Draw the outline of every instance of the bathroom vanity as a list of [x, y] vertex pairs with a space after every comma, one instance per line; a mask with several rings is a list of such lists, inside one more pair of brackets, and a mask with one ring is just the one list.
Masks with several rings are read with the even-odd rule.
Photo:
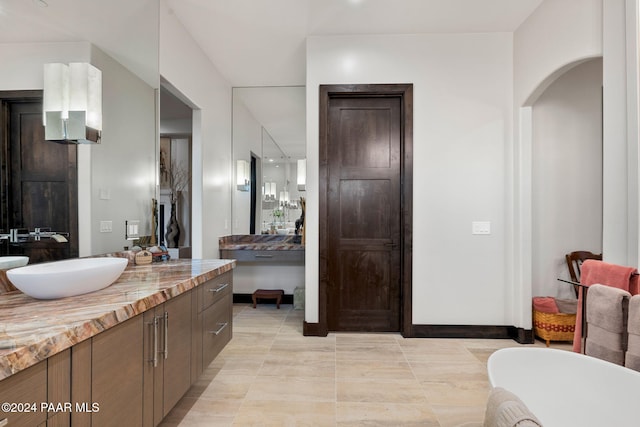
[[234, 260], [172, 260], [143, 266], [129, 265], [115, 283], [105, 289], [84, 295], [54, 300], [36, 300], [17, 291], [0, 295], [0, 402], [6, 402], [0, 411], [0, 425], [66, 426], [71, 425], [95, 426], [120, 425], [157, 426], [232, 337], [232, 297]]
[[296, 289], [304, 286], [305, 262], [305, 247], [301, 242], [301, 235], [276, 235], [266, 234], [264, 235], [232, 235], [219, 238], [220, 257], [226, 259], [234, 259], [238, 263], [234, 273], [234, 291], [241, 301], [250, 301], [250, 296], [256, 289], [283, 289], [286, 302]]

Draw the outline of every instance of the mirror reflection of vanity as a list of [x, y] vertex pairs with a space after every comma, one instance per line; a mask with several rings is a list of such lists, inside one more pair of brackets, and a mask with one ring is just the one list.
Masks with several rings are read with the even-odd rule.
[[255, 164], [255, 175], [251, 182], [251, 186], [255, 191], [242, 191], [234, 187], [232, 213], [233, 217], [232, 234], [294, 234], [295, 222], [301, 215], [300, 197], [304, 197], [305, 193], [298, 185], [298, 165], [300, 160], [304, 161], [306, 156], [305, 97], [305, 88], [301, 86], [291, 87], [263, 87], [233, 88], [233, 156], [236, 175], [239, 161]]
[[[71, 202], [78, 213], [76, 226], [62, 231], [71, 234], [77, 242], [76, 256], [86, 256], [117, 251], [130, 244], [125, 238], [125, 221], [138, 219], [143, 235], [151, 233], [151, 203], [156, 194], [157, 151], [156, 93], [159, 87], [158, 34], [158, 0], [141, 0], [134, 9], [127, 0], [115, 0], [106, 2], [49, 2], [48, 7], [40, 7], [37, 2], [3, 2], [0, 20], [0, 57], [4, 58], [0, 71], [0, 91], [5, 93], [32, 90], [40, 91], [43, 86], [43, 64], [51, 63], [89, 62], [102, 71], [103, 104], [103, 123], [102, 140], [99, 145], [77, 145], [77, 200]], [[47, 227], [53, 224], [19, 224], [19, 228], [26, 228], [32, 233], [36, 227]]]
[[295, 289], [304, 286], [304, 244], [301, 234], [296, 235], [296, 220], [302, 216], [301, 197], [305, 197], [304, 187], [298, 185], [298, 176], [300, 161], [304, 162], [306, 157], [305, 87], [300, 86], [287, 87], [233, 87], [233, 151], [234, 171], [237, 175], [243, 164], [249, 166], [248, 185], [242, 186], [240, 181], [234, 183], [232, 190], [232, 235], [221, 237], [219, 242], [221, 258], [235, 258], [239, 261], [234, 274], [234, 293], [247, 296], [257, 289], [284, 289], [286, 302]]

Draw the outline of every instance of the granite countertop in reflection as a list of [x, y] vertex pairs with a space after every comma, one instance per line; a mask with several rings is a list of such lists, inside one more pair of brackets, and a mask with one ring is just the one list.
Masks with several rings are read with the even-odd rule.
[[38, 300], [16, 291], [0, 295], [0, 380], [29, 367], [74, 345], [152, 308], [234, 268], [236, 261], [219, 259], [203, 260], [179, 259], [145, 265], [129, 265], [115, 283], [104, 289], [84, 295], [52, 300]]
[[295, 250], [304, 251], [305, 247], [301, 242], [302, 236], [298, 235], [258, 234], [254, 235], [236, 235], [226, 236], [219, 238], [219, 250], [263, 250], [270, 251], [274, 250], [278, 251]]

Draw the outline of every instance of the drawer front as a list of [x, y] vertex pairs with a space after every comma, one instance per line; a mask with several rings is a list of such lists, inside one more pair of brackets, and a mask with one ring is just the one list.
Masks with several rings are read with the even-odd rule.
[[304, 262], [305, 258], [305, 250], [220, 250], [221, 258], [226, 259], [234, 259], [239, 262], [265, 262], [269, 263], [288, 262]]
[[203, 370], [209, 365], [232, 338], [232, 299], [230, 294], [228, 297], [218, 301], [203, 312]]
[[231, 295], [233, 286], [233, 276], [231, 271], [230, 271], [210, 280], [198, 287], [200, 300], [200, 312], [213, 304]]
[[0, 401], [9, 403], [14, 405], [8, 411], [0, 410], [0, 425], [6, 425], [7, 427], [18, 426], [35, 426], [46, 421], [47, 414], [46, 410], [42, 411], [40, 406], [42, 402], [47, 402], [47, 361], [42, 361], [35, 365], [11, 376], [5, 379], [0, 382]]

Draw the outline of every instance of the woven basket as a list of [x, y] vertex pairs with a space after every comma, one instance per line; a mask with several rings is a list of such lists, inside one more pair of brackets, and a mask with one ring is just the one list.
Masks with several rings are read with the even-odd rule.
[[547, 313], [538, 311], [534, 309], [533, 312], [533, 320], [534, 334], [545, 341], [548, 348], [550, 341], [572, 341], [574, 337], [576, 318], [576, 314], [556, 313]]

